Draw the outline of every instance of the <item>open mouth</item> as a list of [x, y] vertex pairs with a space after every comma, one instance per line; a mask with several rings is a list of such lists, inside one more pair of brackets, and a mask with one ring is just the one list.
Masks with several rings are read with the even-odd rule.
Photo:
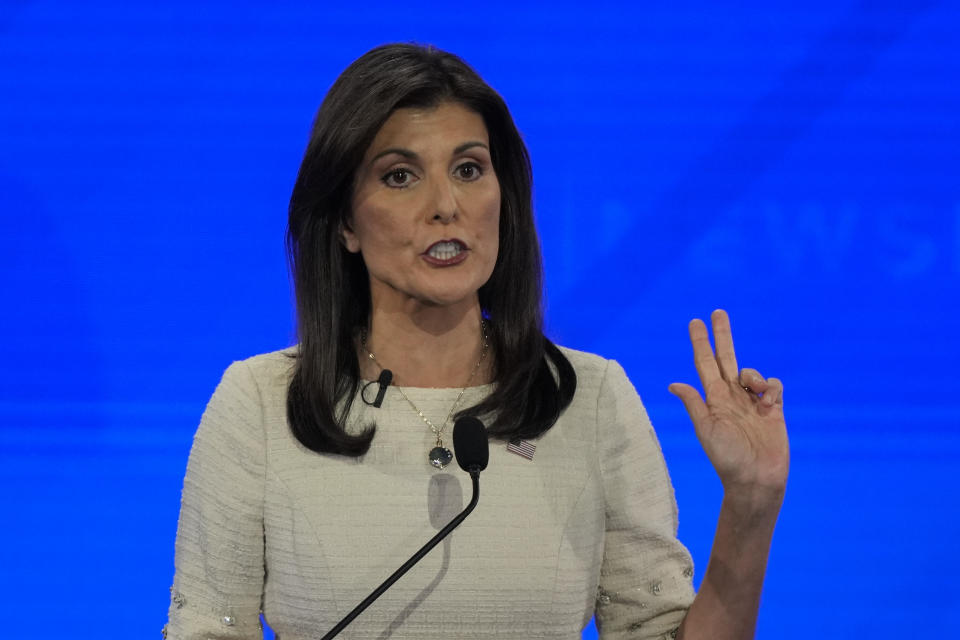
[[431, 245], [425, 254], [437, 260], [449, 260], [461, 254], [466, 248], [459, 240], [444, 240]]

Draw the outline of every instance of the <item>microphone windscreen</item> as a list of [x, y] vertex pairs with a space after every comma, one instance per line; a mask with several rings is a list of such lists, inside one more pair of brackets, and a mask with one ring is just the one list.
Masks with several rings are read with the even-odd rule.
[[392, 379], [393, 375], [391, 370], [387, 369], [383, 369], [377, 381], [381, 387], [386, 387], [390, 386]]
[[483, 424], [478, 418], [468, 416], [460, 418], [455, 422], [453, 430], [453, 441], [455, 452], [459, 466], [467, 472], [482, 471], [487, 467], [489, 456], [489, 446], [486, 432]]

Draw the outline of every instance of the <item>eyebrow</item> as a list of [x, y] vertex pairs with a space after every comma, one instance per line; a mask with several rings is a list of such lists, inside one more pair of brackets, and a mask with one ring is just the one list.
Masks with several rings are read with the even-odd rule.
[[[370, 165], [382, 157], [391, 154], [396, 154], [409, 159], [418, 159], [418, 154], [408, 149], [396, 147], [392, 147], [382, 151], [377, 154], [370, 160]], [[453, 154], [457, 155], [471, 148], [480, 147], [490, 150], [485, 143], [478, 141], [469, 141], [458, 146], [454, 149]]]

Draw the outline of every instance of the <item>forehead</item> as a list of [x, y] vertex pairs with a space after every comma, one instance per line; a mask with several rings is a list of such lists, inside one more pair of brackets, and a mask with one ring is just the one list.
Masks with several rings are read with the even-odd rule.
[[386, 148], [395, 147], [405, 148], [418, 153], [432, 150], [439, 152], [448, 151], [467, 141], [479, 141], [489, 146], [488, 132], [482, 117], [474, 111], [458, 103], [444, 102], [437, 106], [424, 108], [403, 108], [395, 110], [377, 133], [367, 152], [368, 157]]

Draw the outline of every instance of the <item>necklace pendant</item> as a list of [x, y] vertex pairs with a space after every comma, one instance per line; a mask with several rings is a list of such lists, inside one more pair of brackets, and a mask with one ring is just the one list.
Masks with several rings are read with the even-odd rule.
[[448, 449], [442, 446], [437, 446], [429, 451], [429, 460], [431, 465], [436, 468], [442, 469], [452, 461], [453, 457], [453, 453]]

